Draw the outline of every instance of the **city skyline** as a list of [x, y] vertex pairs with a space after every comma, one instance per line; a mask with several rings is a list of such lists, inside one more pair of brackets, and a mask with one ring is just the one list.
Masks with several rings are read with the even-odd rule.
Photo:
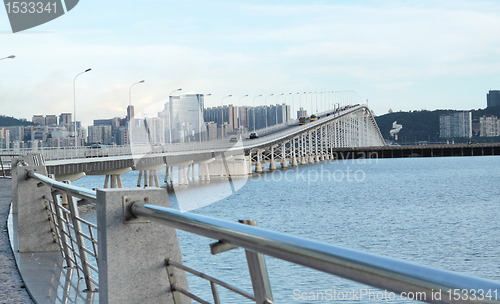
[[[62, 17], [23, 33], [11, 34], [6, 13], [0, 13], [0, 57], [16, 55], [15, 59], [1, 60], [0, 65], [0, 98], [3, 115], [29, 119], [33, 114], [73, 113], [73, 95], [76, 102], [76, 117], [86, 127], [95, 119], [123, 116], [128, 105], [130, 86], [143, 78], [146, 82], [131, 89], [130, 100], [138, 112], [154, 103], [166, 102], [170, 92], [183, 87], [182, 93], [212, 94], [205, 101], [207, 107], [219, 106], [223, 97], [232, 94], [223, 104], [252, 106], [252, 98], [262, 94], [255, 102], [261, 106], [268, 94], [275, 94], [266, 104], [283, 104], [287, 93], [355, 90], [378, 116], [390, 110], [449, 109], [474, 109], [486, 107], [486, 93], [500, 88], [499, 53], [500, 38], [490, 34], [500, 28], [500, 5], [493, 1], [470, 2], [462, 1], [421, 1], [417, 3], [410, 1], [339, 1], [334, 5], [318, 2], [311, 4], [305, 1], [279, 2], [249, 1], [234, 3], [227, 1], [181, 3], [172, 1], [106, 2], [87, 0]], [[76, 79], [74, 93], [73, 84], [75, 76], [89, 68], [93, 69]], [[286, 100], [289, 105], [292, 99], [289, 95]], [[298, 106], [295, 97], [294, 111]]]

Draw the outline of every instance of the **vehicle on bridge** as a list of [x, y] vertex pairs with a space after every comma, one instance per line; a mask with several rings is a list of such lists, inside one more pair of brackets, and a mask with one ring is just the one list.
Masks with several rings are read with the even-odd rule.
[[93, 144], [85, 149], [85, 156], [86, 158], [97, 157], [105, 157], [109, 156], [109, 150], [106, 146], [99, 143], [95, 143], [97, 144]]
[[310, 121], [315, 121], [320, 117], [318, 117], [314, 114], [313, 113], [310, 117]]
[[307, 123], [309, 119], [308, 117], [302, 116], [299, 118], [299, 125], [303, 125]]
[[250, 132], [249, 139], [251, 139], [259, 138], [259, 136], [256, 132], [252, 132], [251, 134]]

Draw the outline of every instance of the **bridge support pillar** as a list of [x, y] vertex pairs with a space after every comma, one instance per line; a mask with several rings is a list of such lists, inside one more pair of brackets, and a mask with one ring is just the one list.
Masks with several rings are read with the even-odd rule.
[[117, 175], [113, 174], [111, 175], [107, 175], [106, 174], [103, 188], [108, 188], [108, 180], [109, 182], [109, 187], [112, 188], [123, 188], [122, 180], [121, 179], [121, 175]]
[[320, 160], [320, 159], [319, 155], [316, 155], [315, 158], [315, 162], [319, 162]]
[[260, 172], [258, 173], [262, 172], [262, 166], [261, 162], [257, 162], [256, 165], [255, 173], [256, 172]]
[[287, 168], [288, 166], [288, 161], [286, 157], [286, 142], [283, 142], [281, 148], [282, 146], [282, 152], [281, 163], [281, 167], [283, 168]]
[[259, 172], [259, 173], [263, 171], [262, 158], [262, 151], [260, 150], [258, 151], [257, 152], [257, 161], [256, 165], [255, 172]]
[[283, 168], [287, 168], [288, 166], [288, 162], [286, 158], [283, 158], [281, 162], [281, 167]]
[[297, 166], [298, 165], [296, 157], [294, 156], [292, 160], [292, 166]]
[[276, 170], [276, 165], [274, 157], [274, 147], [271, 147], [271, 155], [270, 166], [270, 170]]
[[182, 185], [182, 181], [184, 177], [184, 184], [187, 185], [189, 184], [188, 180], [188, 176], [186, 171], [186, 167], [184, 166], [178, 166], [178, 185]]
[[312, 156], [307, 157], [309, 158], [309, 163], [314, 163], [314, 157]]
[[166, 183], [168, 182], [169, 170], [169, 166], [166, 166], [166, 169], [164, 181]]
[[330, 158], [331, 157], [327, 154], [325, 157], [326, 160], [329, 160]]

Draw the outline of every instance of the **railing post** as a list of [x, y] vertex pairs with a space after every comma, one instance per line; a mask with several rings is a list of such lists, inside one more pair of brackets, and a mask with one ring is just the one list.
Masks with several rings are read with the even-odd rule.
[[[98, 261], [99, 273], [99, 295], [100, 303], [152, 303], [181, 304], [174, 301], [165, 261], [170, 258], [175, 261], [182, 262], [182, 257], [175, 229], [147, 221], [141, 218], [131, 219], [128, 213], [128, 209], [131, 204], [139, 201], [166, 207], [170, 207], [166, 191], [158, 188], [139, 189], [135, 188], [97, 189], [97, 216], [99, 247], [99, 257]], [[188, 290], [187, 278], [183, 270], [175, 269], [175, 276], [178, 286]], [[183, 303], [192, 303], [189, 299]]]
[[[40, 183], [36, 180], [27, 178], [27, 171], [33, 171], [45, 175], [47, 174], [45, 166], [32, 166], [33, 155], [27, 156], [21, 156], [12, 163], [12, 196], [13, 200], [12, 207], [13, 213], [17, 213], [18, 219], [19, 252], [36, 252], [59, 251], [59, 247], [54, 238], [47, 216], [46, 208], [44, 199], [51, 197], [51, 192], [49, 188]], [[21, 166], [17, 166], [18, 161], [26, 165]]]
[[[245, 250], [248, 265], [255, 297], [257, 304], [266, 304], [274, 302], [273, 298], [270, 284], [267, 269], [264, 255], [249, 250]], [[252, 226], [257, 226], [256, 220], [239, 220], [240, 223], [246, 224]]]

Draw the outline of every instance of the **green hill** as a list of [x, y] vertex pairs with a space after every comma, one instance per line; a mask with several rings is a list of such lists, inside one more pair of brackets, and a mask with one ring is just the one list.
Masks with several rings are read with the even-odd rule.
[[8, 116], [0, 115], [0, 126], [4, 127], [11, 126], [24, 126], [33, 125], [33, 123], [28, 121], [25, 119], [17, 119], [13, 117]]
[[[456, 110], [435, 110], [433, 111], [420, 111], [398, 112], [390, 113], [375, 117], [377, 123], [384, 138], [387, 139], [392, 139], [389, 132], [392, 128], [392, 123], [395, 121], [403, 126], [398, 135], [398, 142], [401, 144], [412, 144], [419, 141], [438, 142], [442, 142], [445, 140], [439, 137], [439, 116], [450, 113], [456, 112]], [[494, 115], [500, 118], [500, 106], [482, 109], [472, 110], [472, 114], [473, 120], [477, 119], [481, 116], [486, 115]], [[498, 138], [476, 137], [471, 140], [478, 142], [487, 142], [498, 141]], [[464, 138], [462, 139], [455, 139], [456, 142], [466, 142], [470, 139]]]

